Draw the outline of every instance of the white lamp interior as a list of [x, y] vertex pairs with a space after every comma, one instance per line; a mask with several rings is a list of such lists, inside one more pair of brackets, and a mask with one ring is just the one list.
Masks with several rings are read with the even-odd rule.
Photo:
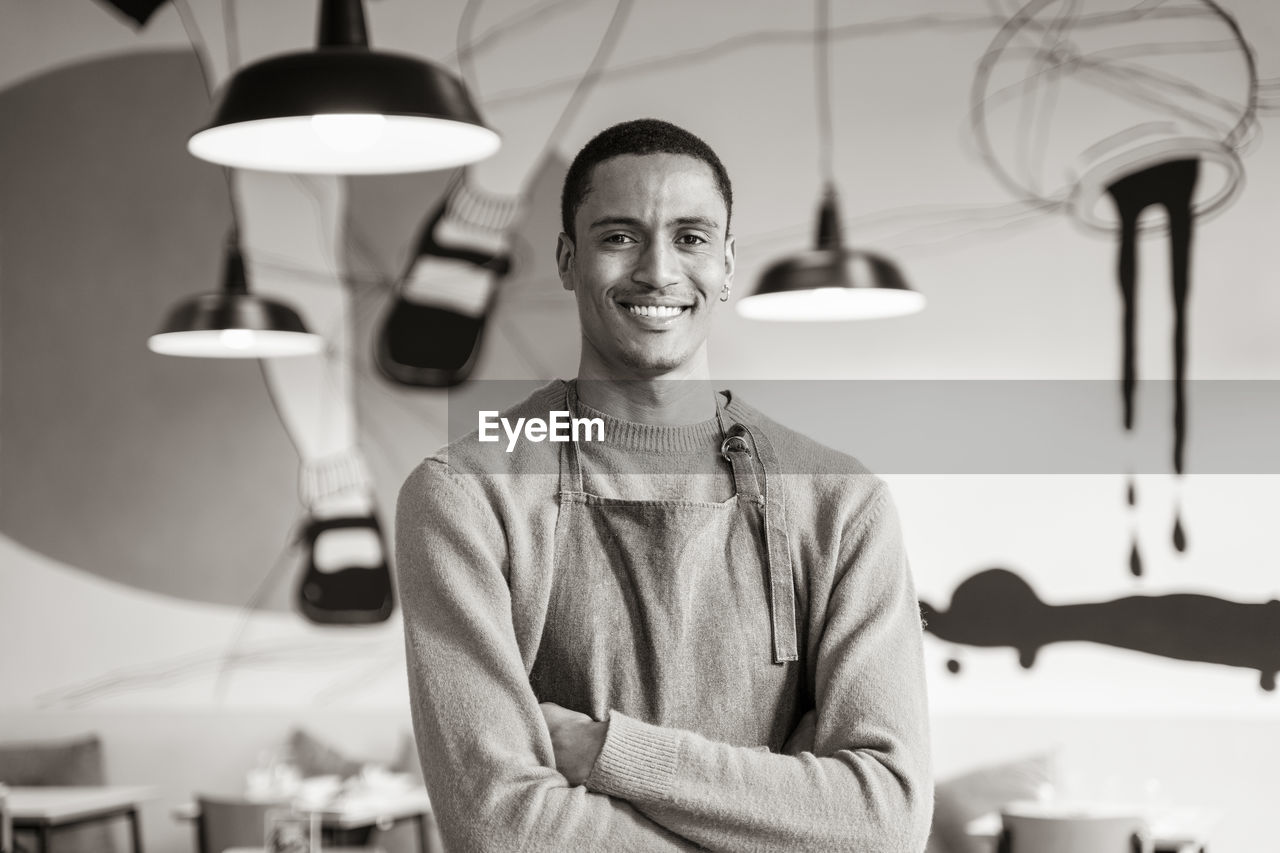
[[235, 168], [317, 174], [382, 174], [447, 169], [484, 159], [499, 150], [500, 138], [493, 130], [465, 122], [438, 118], [369, 114], [337, 114], [274, 118], [208, 128], [192, 136], [187, 147], [195, 157]]
[[155, 334], [148, 339], [148, 349], [163, 355], [212, 358], [269, 358], [308, 355], [320, 352], [324, 346], [324, 339], [316, 334], [270, 330], [227, 329], [174, 332]]
[[313, 131], [322, 143], [337, 152], [345, 154], [358, 154], [369, 151], [381, 142], [386, 126], [386, 117], [380, 114], [320, 114], [311, 117]]
[[757, 320], [800, 321], [830, 321], [883, 318], [910, 314], [922, 310], [925, 305], [925, 297], [916, 291], [876, 288], [863, 288], [827, 287], [807, 290], [758, 294], [747, 297], [737, 303], [738, 313], [744, 317]]

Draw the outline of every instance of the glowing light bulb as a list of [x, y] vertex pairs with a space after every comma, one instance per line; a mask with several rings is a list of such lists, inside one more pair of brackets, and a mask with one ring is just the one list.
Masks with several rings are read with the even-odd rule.
[[378, 144], [383, 135], [387, 119], [381, 114], [322, 114], [311, 116], [312, 129], [324, 145], [335, 151], [346, 153], [357, 153], [366, 151]]
[[245, 350], [250, 348], [254, 342], [254, 334], [252, 330], [244, 329], [225, 329], [220, 332], [219, 339], [220, 344], [227, 349], [238, 350]]

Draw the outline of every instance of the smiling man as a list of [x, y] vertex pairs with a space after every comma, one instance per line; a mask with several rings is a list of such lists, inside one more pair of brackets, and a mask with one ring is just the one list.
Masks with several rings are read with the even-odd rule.
[[566, 175], [556, 256], [561, 281], [575, 296], [583, 333], [577, 380], [551, 383], [502, 415], [514, 422], [564, 411], [603, 422], [604, 441], [523, 442], [506, 453], [467, 435], [419, 466], [402, 488], [397, 515], [397, 547], [414, 722], [423, 768], [447, 850], [816, 850], [918, 853], [924, 845], [933, 804], [919, 613], [894, 508], [883, 483], [858, 463], [775, 423], [732, 394], [711, 390], [707, 351], [711, 312], [730, 295], [734, 274], [731, 185], [721, 161], [702, 140], [664, 121], [640, 120], [610, 127], [583, 147]]

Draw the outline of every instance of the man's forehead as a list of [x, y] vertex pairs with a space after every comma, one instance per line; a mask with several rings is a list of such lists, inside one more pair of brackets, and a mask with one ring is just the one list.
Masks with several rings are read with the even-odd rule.
[[726, 205], [710, 165], [697, 158], [682, 154], [657, 153], [640, 155], [630, 154], [619, 155], [595, 164], [579, 214], [587, 214], [592, 221], [605, 214], [636, 216], [659, 212], [656, 208], [664, 208], [663, 212], [674, 216], [695, 215], [711, 219], [722, 224], [727, 214]]

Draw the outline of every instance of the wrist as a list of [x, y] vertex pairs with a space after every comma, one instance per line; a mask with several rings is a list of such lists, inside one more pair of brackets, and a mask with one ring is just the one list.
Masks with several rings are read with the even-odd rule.
[[588, 747], [583, 776], [583, 783], [592, 773], [602, 751], [608, 734], [609, 723], [606, 718], [605, 722], [593, 720], [584, 724], [584, 734]]
[[609, 716], [602, 747], [584, 784], [589, 790], [637, 802], [660, 802], [667, 798], [673, 781], [679, 748], [679, 733], [675, 730], [644, 723], [612, 710]]

